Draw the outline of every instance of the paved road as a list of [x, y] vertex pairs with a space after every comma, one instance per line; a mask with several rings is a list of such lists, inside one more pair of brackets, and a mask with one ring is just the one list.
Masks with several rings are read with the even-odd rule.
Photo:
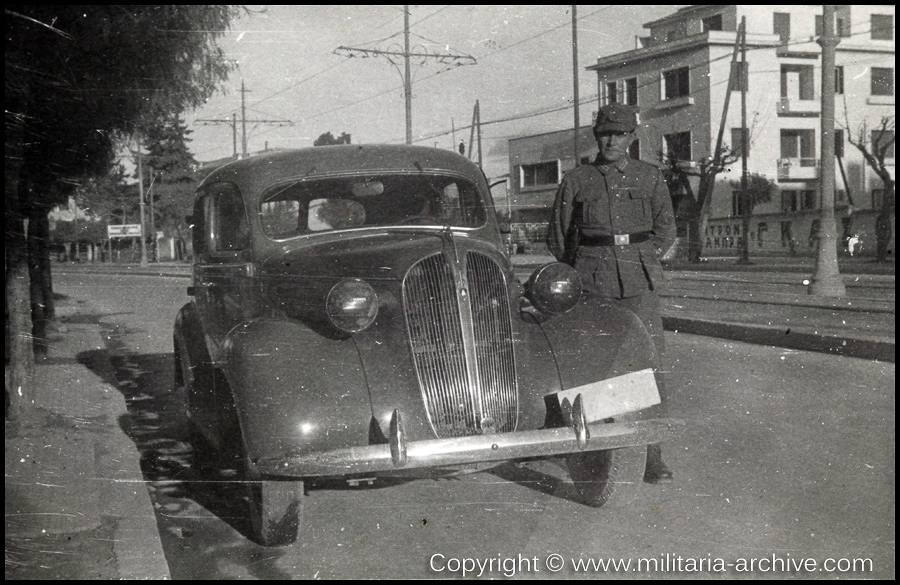
[[[120, 424], [139, 449], [172, 578], [365, 578], [462, 576], [455, 563], [464, 557], [494, 563], [482, 576], [503, 577], [513, 570], [526, 577], [684, 577], [741, 577], [741, 558], [761, 563], [756, 577], [783, 577], [784, 571], [766, 570], [766, 566], [833, 559], [867, 559], [872, 570], [843, 573], [792, 571], [796, 577], [892, 577], [894, 573], [894, 365], [672, 333], [668, 337], [673, 416], [688, 420], [691, 432], [666, 448], [678, 482], [668, 486], [644, 486], [633, 505], [590, 509], [575, 502], [564, 470], [552, 464], [505, 467], [451, 481], [422, 481], [363, 488], [331, 486], [311, 492], [300, 543], [282, 549], [263, 549], [245, 539], [247, 528], [232, 475], [227, 472], [201, 477], [189, 469], [184, 423], [171, 387], [171, 323], [180, 304], [186, 301], [184, 278], [57, 274], [54, 287], [61, 293], [87, 300], [105, 328], [119, 389], [128, 400], [129, 414]], [[575, 559], [651, 559], [659, 570], [614, 572], [572, 567]], [[555, 574], [546, 566], [560, 555], [566, 566]]]

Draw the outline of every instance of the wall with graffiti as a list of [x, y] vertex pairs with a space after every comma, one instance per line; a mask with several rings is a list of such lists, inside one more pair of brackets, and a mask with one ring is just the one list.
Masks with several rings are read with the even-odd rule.
[[[811, 256], [817, 253], [819, 221], [819, 212], [759, 215], [752, 217], [749, 233], [750, 254]], [[836, 221], [839, 255], [874, 256], [876, 251], [876, 211], [858, 211], [850, 215], [839, 210], [836, 215]], [[739, 256], [744, 235], [742, 220], [738, 218], [710, 219], [704, 234], [704, 256]], [[892, 235], [888, 248], [890, 257], [894, 255], [894, 215], [891, 219]]]

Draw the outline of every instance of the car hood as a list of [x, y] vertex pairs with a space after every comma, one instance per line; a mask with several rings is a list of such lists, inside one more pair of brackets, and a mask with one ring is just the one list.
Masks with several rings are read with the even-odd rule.
[[495, 259], [507, 273], [512, 273], [508, 261], [493, 243], [468, 236], [464, 230], [453, 231], [431, 228], [394, 228], [360, 232], [323, 235], [312, 238], [300, 238], [285, 243], [279, 253], [259, 263], [259, 276], [261, 284], [275, 306], [289, 316], [312, 322], [321, 320], [326, 297], [333, 286], [341, 280], [349, 278], [363, 279], [375, 288], [380, 297], [399, 298], [400, 283], [411, 266], [423, 258], [441, 253], [454, 254], [460, 257], [470, 251], [478, 251]]

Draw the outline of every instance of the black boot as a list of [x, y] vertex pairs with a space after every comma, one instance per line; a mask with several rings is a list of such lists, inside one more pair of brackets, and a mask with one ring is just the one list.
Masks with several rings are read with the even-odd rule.
[[662, 460], [660, 444], [652, 444], [648, 446], [646, 470], [643, 480], [646, 483], [654, 484], [663, 483], [668, 483], [674, 481], [674, 476], [672, 472]]

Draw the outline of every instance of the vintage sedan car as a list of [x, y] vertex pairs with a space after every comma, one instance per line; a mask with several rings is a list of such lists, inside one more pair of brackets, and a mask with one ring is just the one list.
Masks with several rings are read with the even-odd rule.
[[245, 475], [255, 540], [265, 545], [288, 544], [297, 538], [306, 483], [341, 478], [353, 482], [384, 477], [432, 477], [488, 468], [509, 461], [564, 456], [580, 497], [589, 505], [602, 506], [615, 488], [640, 484], [648, 444], [667, 439], [679, 425], [644, 414], [660, 400], [653, 373], [655, 355], [650, 336], [635, 315], [583, 294], [581, 280], [571, 267], [555, 262], [537, 268], [524, 285], [517, 279], [500, 234], [487, 182], [480, 168], [451, 151], [410, 146], [335, 146], [274, 153], [233, 162], [214, 171], [199, 186], [191, 219], [194, 251], [192, 300], [178, 312], [174, 332], [176, 383], [183, 386], [199, 464], [210, 464], [204, 445], [239, 461]]

